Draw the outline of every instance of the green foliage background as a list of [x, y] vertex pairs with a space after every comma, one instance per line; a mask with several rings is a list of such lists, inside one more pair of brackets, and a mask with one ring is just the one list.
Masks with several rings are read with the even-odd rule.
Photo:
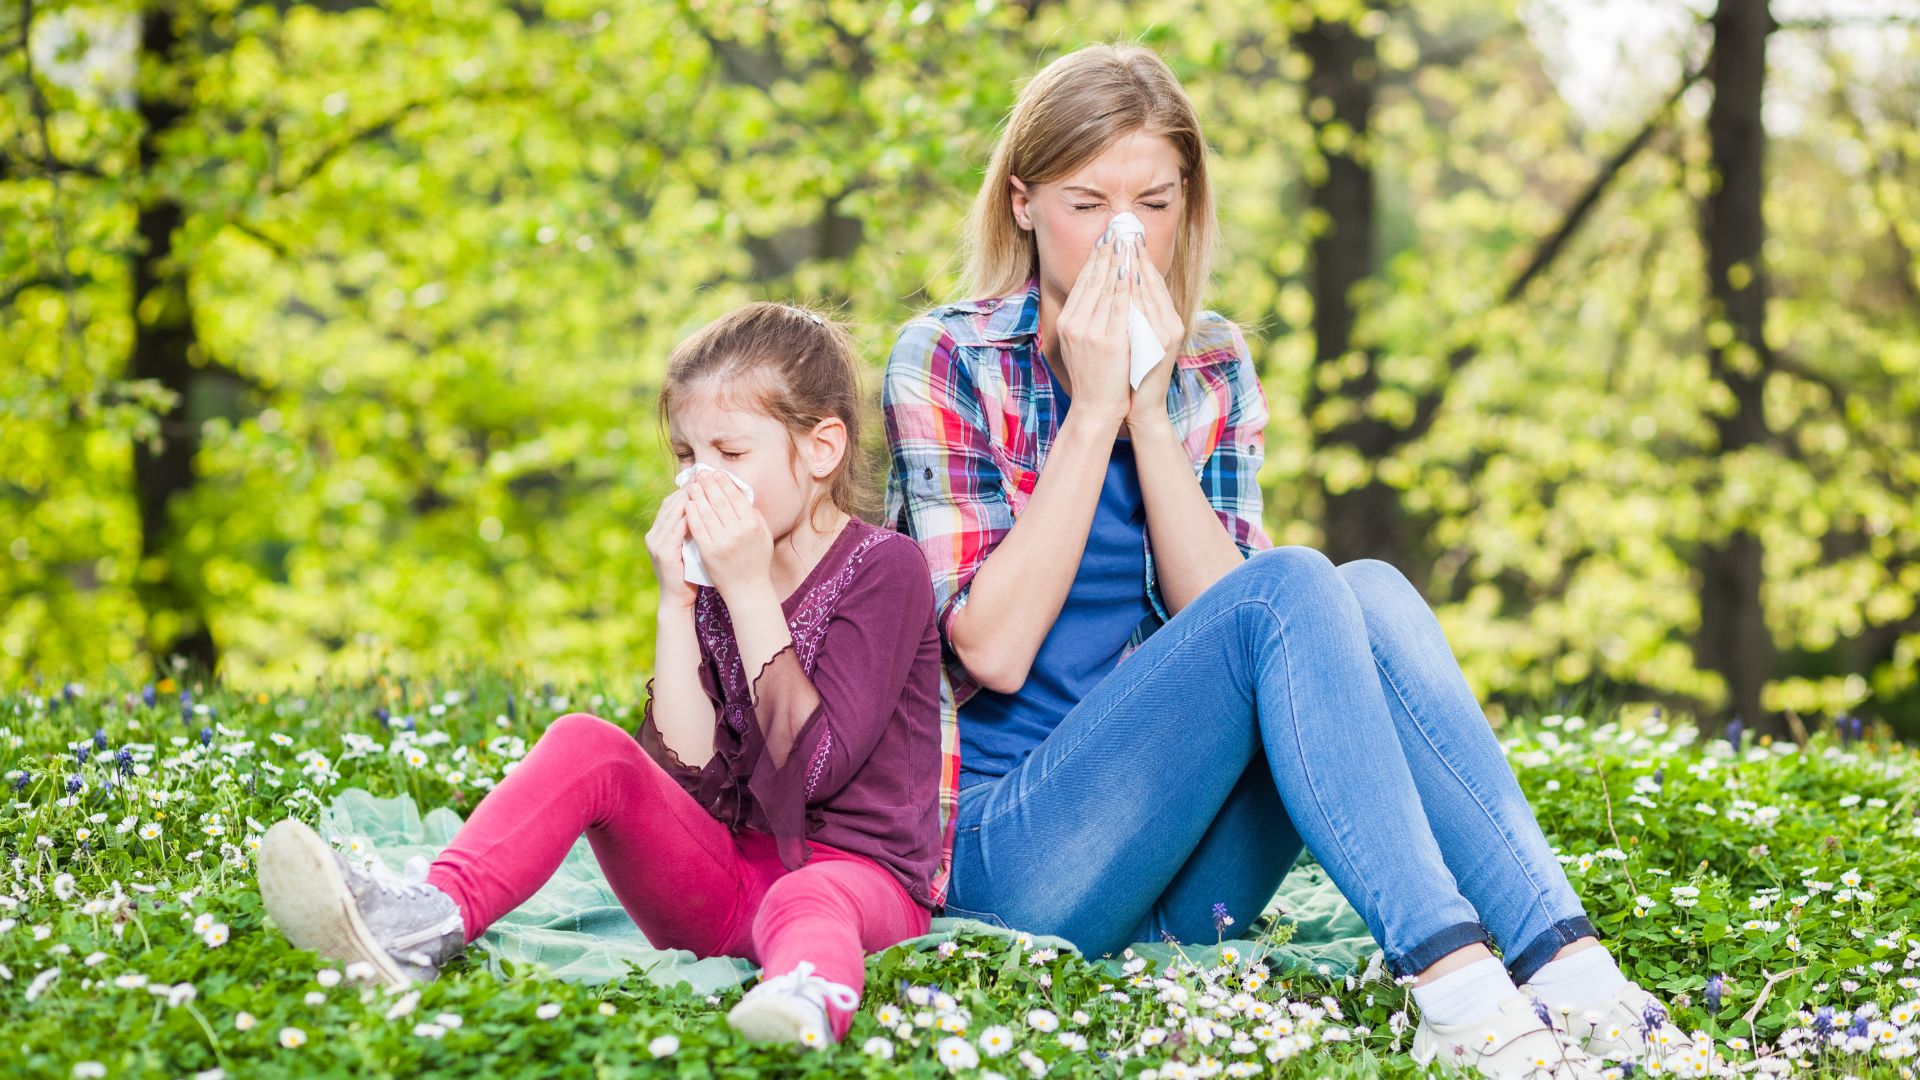
[[[1706, 360], [1730, 331], [1708, 311], [1697, 217], [1709, 187], [1703, 86], [1659, 110], [1688, 55], [1644, 58], [1615, 123], [1590, 125], [1568, 110], [1508, 0], [1455, 0], [1379, 10], [1342, 2], [931, 4], [722, 0], [281, 2], [183, 0], [146, 9], [179, 29], [181, 45], [125, 78], [98, 68], [121, 5], [27, 2], [0, 13], [0, 65], [0, 680], [150, 666], [148, 656], [204, 621], [233, 680], [284, 685], [322, 671], [433, 670], [470, 658], [558, 675], [632, 673], [650, 666], [652, 582], [641, 538], [670, 475], [655, 424], [654, 392], [670, 345], [705, 320], [751, 297], [803, 298], [833, 305], [855, 324], [876, 378], [897, 325], [954, 288], [962, 217], [1018, 83], [1052, 57], [1090, 41], [1143, 40], [1183, 77], [1208, 127], [1225, 241], [1212, 304], [1249, 327], [1273, 409], [1264, 483], [1275, 542], [1316, 543], [1320, 493], [1384, 478], [1426, 528], [1430, 590], [1477, 689], [1503, 699], [1544, 699], [1596, 682], [1642, 698], [1717, 706], [1725, 690], [1688, 646], [1700, 616], [1690, 552], [1737, 526], [1764, 537], [1768, 623], [1784, 657], [1767, 702], [1803, 713], [1862, 708], [1919, 725], [1920, 459], [1920, 33], [1890, 25], [1892, 64], [1864, 73], [1807, 28], [1806, 62], [1777, 76], [1797, 111], [1770, 149], [1768, 341], [1784, 360], [1766, 386], [1773, 446], [1716, 455], [1710, 418], [1729, 405]], [[1364, 149], [1379, 177], [1381, 273], [1360, 292], [1358, 340], [1384, 358], [1377, 392], [1306, 413], [1313, 354], [1306, 190], [1345, 143], [1339, 125], [1316, 127], [1293, 34], [1315, 18], [1347, 20], [1377, 46], [1379, 99]], [[189, 425], [202, 439], [166, 551], [143, 558], [131, 465], [136, 443], [179, 437]], [[1446, 403], [1427, 435], [1380, 461], [1319, 449], [1312, 435], [1352, 410], [1402, 423], [1420, 394], [1444, 383]], [[1647, 115], [1660, 122], [1544, 276], [1510, 305], [1500, 290]], [[192, 326], [196, 374], [178, 415], [163, 388], [127, 379], [135, 324]], [[136, 302], [137, 212], [166, 199], [182, 207], [165, 285]], [[142, 158], [136, 98], [175, 101], [184, 111]], [[144, 600], [157, 581], [185, 583], [182, 604]], [[1445, 356], [1465, 342], [1477, 353], [1455, 373]]]

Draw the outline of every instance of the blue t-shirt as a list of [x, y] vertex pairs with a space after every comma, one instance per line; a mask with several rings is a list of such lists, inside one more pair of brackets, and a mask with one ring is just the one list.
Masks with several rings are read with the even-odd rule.
[[[1153, 612], [1142, 586], [1145, 571], [1145, 508], [1131, 441], [1116, 439], [1081, 561], [1062, 610], [1037, 652], [1025, 683], [1011, 695], [982, 688], [958, 709], [963, 788], [976, 779], [1009, 773], [1115, 666], [1135, 628]], [[1052, 390], [1063, 422], [1070, 400], [1056, 382]]]

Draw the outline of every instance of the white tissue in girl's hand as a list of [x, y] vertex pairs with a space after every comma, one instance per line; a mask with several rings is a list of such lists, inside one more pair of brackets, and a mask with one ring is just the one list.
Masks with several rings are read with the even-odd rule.
[[[695, 542], [689, 537], [683, 544], [684, 580], [690, 584], [713, 587], [713, 582], [706, 572]], [[728, 477], [745, 493], [750, 503], [754, 501], [754, 492], [746, 482], [731, 472], [703, 463], [696, 463], [681, 470], [675, 478], [676, 488], [682, 488], [695, 474], [706, 471], [712, 471]]]
[[[1165, 351], [1150, 323], [1137, 305], [1132, 305], [1129, 313], [1130, 361], [1130, 385], [1137, 390], [1145, 377], [1164, 357]], [[1111, 219], [1107, 235], [1109, 242], [1117, 242], [1127, 238], [1144, 242], [1144, 224], [1132, 212], [1122, 212]]]

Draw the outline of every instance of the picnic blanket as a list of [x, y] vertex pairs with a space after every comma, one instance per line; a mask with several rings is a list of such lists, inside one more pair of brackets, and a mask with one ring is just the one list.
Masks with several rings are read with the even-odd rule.
[[[488, 930], [478, 942], [490, 970], [499, 975], [506, 964], [540, 966], [554, 979], [592, 985], [620, 978], [633, 968], [660, 986], [682, 983], [696, 993], [715, 994], [751, 981], [758, 969], [747, 960], [722, 957], [699, 959], [687, 951], [653, 948], [619, 903], [600, 870], [585, 837], [580, 838], [547, 886]], [[1181, 947], [1189, 958], [1210, 964], [1219, 946], [1234, 946], [1244, 958], [1264, 949], [1269, 967], [1278, 974], [1311, 971], [1339, 977], [1378, 963], [1378, 950], [1363, 922], [1317, 865], [1301, 865], [1288, 875], [1267, 911], [1281, 911], [1297, 928], [1291, 940], [1276, 946], [1243, 939]], [[435, 808], [423, 817], [410, 796], [384, 798], [356, 788], [341, 791], [321, 814], [321, 835], [361, 838], [388, 868], [399, 874], [411, 859], [430, 861], [455, 835], [463, 819], [450, 808]], [[1014, 932], [972, 920], [936, 918], [929, 934], [904, 943], [904, 947], [932, 948], [963, 933], [1011, 937]], [[1163, 942], [1134, 945], [1135, 953], [1163, 963], [1174, 949]], [[1035, 946], [1074, 950], [1066, 941], [1035, 935]], [[1118, 973], [1118, 961], [1103, 958], [1102, 962]]]

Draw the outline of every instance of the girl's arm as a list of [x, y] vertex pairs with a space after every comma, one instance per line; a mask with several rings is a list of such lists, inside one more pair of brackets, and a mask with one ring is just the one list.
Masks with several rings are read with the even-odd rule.
[[683, 545], [689, 531], [686, 491], [678, 490], [667, 497], [645, 539], [658, 584], [659, 596], [654, 674], [648, 683], [648, 696], [641, 740], [650, 749], [655, 736], [681, 765], [698, 770], [714, 756], [715, 706], [700, 681], [701, 658], [694, 620], [694, 588], [685, 581]]
[[714, 755], [715, 707], [699, 680], [701, 661], [692, 606], [662, 603], [658, 611], [654, 676], [649, 682], [651, 691], [647, 711], [660, 738], [681, 764], [695, 769], [704, 766]]

